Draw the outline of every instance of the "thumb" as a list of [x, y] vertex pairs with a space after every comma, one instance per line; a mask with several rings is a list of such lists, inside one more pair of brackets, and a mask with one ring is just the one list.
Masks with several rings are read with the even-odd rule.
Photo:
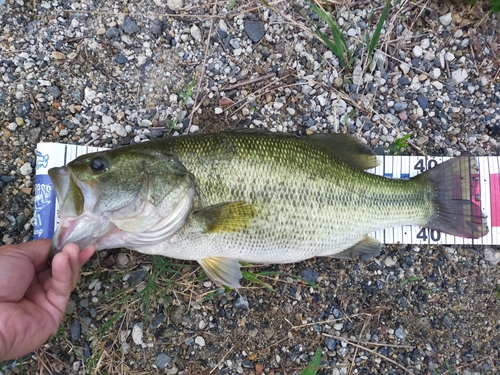
[[78, 275], [73, 275], [79, 271], [79, 269], [73, 269], [72, 264], [75, 264], [75, 258], [78, 263], [79, 247], [74, 244], [67, 244], [60, 253], [56, 254], [52, 261], [52, 278], [49, 289], [47, 291], [47, 297], [51, 304], [57, 308], [62, 313], [64, 312], [71, 292], [74, 287], [73, 280], [77, 279]]
[[71, 292], [75, 287], [79, 278], [81, 268], [94, 253], [94, 248], [90, 247], [80, 251], [78, 246], [75, 244], [67, 244], [60, 253], [56, 254], [52, 262], [52, 278], [49, 290], [47, 290], [47, 297], [49, 300], [59, 311], [64, 312]]

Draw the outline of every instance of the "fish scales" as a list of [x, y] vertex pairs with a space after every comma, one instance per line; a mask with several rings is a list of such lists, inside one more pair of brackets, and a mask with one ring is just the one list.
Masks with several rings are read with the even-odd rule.
[[414, 224], [468, 238], [479, 238], [489, 232], [478, 206], [467, 196], [457, 196], [455, 185], [469, 186], [477, 168], [475, 158], [455, 158], [408, 180], [390, 179], [364, 172], [376, 165], [376, 156], [352, 136], [337, 134], [321, 134], [309, 137], [295, 137], [269, 133], [247, 131], [167, 138], [112, 150], [80, 156], [65, 167], [53, 168], [49, 172], [56, 188], [61, 223], [53, 237], [52, 255], [69, 242], [75, 242], [82, 248], [93, 244], [98, 249], [125, 247], [147, 253], [198, 261], [210, 278], [227, 286], [238, 287], [241, 274], [239, 261], [258, 263], [291, 263], [317, 256], [330, 256], [340, 258], [366, 258], [378, 255], [382, 245], [366, 233], [399, 225]]
[[236, 256], [242, 260], [250, 262], [275, 263], [290, 262], [291, 257], [288, 251], [293, 249], [293, 257], [301, 260], [316, 256], [332, 255], [358, 242], [365, 234], [375, 230], [398, 225], [405, 220], [409, 224], [424, 224], [430, 214], [432, 189], [423, 190], [419, 183], [384, 178], [355, 169], [299, 138], [285, 137], [264, 137], [257, 133], [251, 138], [242, 133], [238, 136], [233, 136], [229, 133], [220, 133], [196, 138], [176, 137], [158, 143], [158, 147], [165, 147], [178, 155], [181, 162], [195, 176], [197, 189], [202, 206], [210, 206], [221, 202], [244, 201], [254, 206], [258, 214], [250, 227], [240, 232], [204, 234], [193, 232], [188, 225], [168, 243], [141, 249], [156, 254], [168, 252], [175, 258], [196, 259], [217, 256]]

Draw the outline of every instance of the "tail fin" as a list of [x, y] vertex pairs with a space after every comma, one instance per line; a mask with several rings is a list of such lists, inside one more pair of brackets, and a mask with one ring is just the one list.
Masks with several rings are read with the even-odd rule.
[[458, 157], [445, 162], [423, 173], [416, 178], [420, 179], [424, 179], [431, 182], [434, 187], [434, 196], [435, 212], [427, 222], [426, 227], [461, 237], [477, 239], [487, 234], [489, 230], [486, 223], [485, 217], [482, 215], [480, 201], [479, 173], [475, 157]]

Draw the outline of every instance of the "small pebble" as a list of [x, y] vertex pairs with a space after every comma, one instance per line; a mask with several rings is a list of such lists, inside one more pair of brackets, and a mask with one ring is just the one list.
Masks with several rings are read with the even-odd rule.
[[203, 347], [205, 346], [205, 340], [202, 336], [198, 336], [195, 338], [195, 342], [198, 346]]

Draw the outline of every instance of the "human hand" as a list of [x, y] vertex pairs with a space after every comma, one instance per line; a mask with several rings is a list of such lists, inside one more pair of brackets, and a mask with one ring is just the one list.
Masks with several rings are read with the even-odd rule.
[[47, 262], [51, 240], [40, 240], [16, 245], [8, 245], [0, 247], [0, 361], [8, 359], [15, 359], [32, 351], [44, 344], [51, 335], [56, 333], [63, 316], [71, 292], [75, 287], [78, 280], [81, 268], [94, 253], [93, 246], [80, 251], [76, 244], [68, 244], [53, 258], [51, 266]]

